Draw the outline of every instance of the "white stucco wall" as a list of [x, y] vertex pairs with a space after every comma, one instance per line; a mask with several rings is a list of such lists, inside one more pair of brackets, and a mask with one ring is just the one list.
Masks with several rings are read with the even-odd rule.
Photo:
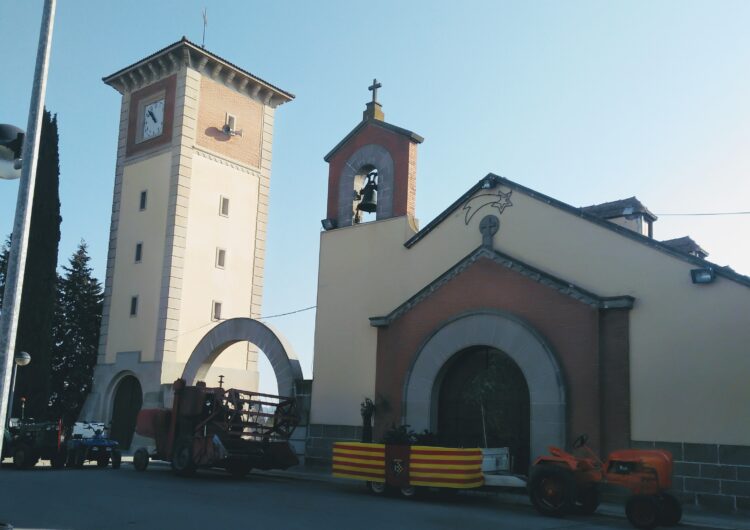
[[[171, 165], [171, 152], [165, 152], [156, 156], [128, 164], [123, 168], [123, 174], [112, 298], [113, 302], [110, 308], [110, 323], [107, 339], [105, 358], [108, 363], [114, 362], [117, 352], [141, 351], [141, 362], [154, 360], [154, 350], [161, 284], [169, 188], [168, 176]], [[138, 296], [138, 314], [134, 317], [129, 317], [131, 296]], [[143, 243], [142, 261], [135, 264], [135, 248], [138, 241]], [[147, 190], [147, 208], [143, 211], [139, 210], [140, 193]]]
[[[750, 354], [750, 288], [720, 277], [711, 285], [692, 285], [689, 272], [694, 265], [514, 190], [512, 204], [499, 216], [502, 224], [494, 239], [495, 248], [517, 259], [602, 296], [631, 295], [637, 300], [630, 316], [631, 426], [633, 439], [685, 442], [750, 445], [750, 428], [745, 405], [750, 402]], [[405, 217], [322, 232], [311, 423], [360, 425], [359, 404], [364, 396], [373, 398], [376, 330], [369, 326], [368, 317], [386, 315], [481, 244], [478, 224], [483, 216], [498, 211], [487, 206], [465, 225], [465, 211], [459, 209], [409, 250], [402, 245], [414, 233]]]
[[[216, 323], [211, 320], [212, 301], [222, 302], [222, 318], [249, 317], [252, 299], [252, 288], [254, 265], [256, 216], [258, 201], [258, 176], [201, 156], [194, 156], [193, 161], [185, 255], [176, 362], [185, 363], [198, 342]], [[220, 355], [207, 377], [209, 384], [216, 384], [219, 373], [225, 375], [228, 385], [251, 390], [257, 388], [256, 353], [245, 343], [233, 345]], [[224, 269], [216, 267], [216, 248], [226, 249], [226, 261]], [[230, 198], [229, 215], [225, 217], [219, 214], [220, 196]]]

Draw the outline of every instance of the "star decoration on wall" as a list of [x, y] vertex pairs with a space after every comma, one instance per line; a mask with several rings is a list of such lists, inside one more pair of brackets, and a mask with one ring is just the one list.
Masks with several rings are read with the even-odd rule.
[[502, 214], [505, 209], [513, 205], [510, 199], [513, 190], [509, 190], [506, 194], [499, 190], [495, 193], [484, 193], [473, 197], [464, 205], [463, 209], [465, 212], [465, 224], [468, 225], [476, 213], [483, 208], [487, 206], [493, 207], [497, 209], [499, 214]]

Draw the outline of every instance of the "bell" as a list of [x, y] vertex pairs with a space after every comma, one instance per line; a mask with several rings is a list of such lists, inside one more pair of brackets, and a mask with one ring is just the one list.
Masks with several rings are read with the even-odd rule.
[[376, 212], [377, 208], [377, 189], [375, 184], [371, 185], [368, 183], [362, 191], [361, 193], [362, 199], [358, 205], [356, 209], [370, 213]]
[[358, 210], [364, 211], [370, 213], [376, 212], [377, 208], [377, 192], [378, 186], [376, 182], [377, 172], [374, 170], [367, 175], [367, 182], [360, 192], [361, 200], [357, 207]]

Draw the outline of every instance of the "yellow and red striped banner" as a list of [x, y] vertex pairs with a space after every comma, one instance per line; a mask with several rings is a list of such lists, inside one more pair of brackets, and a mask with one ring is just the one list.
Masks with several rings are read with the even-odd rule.
[[[407, 466], [409, 475], [408, 481], [411, 486], [422, 486], [467, 489], [483, 486], [482, 461], [482, 451], [477, 448], [467, 449], [421, 446], [411, 446]], [[380, 482], [386, 481], [385, 444], [380, 444], [349, 442], [335, 442], [333, 449], [333, 475], [339, 477]]]
[[380, 444], [349, 442], [335, 442], [333, 449], [333, 475], [339, 477], [380, 482], [385, 482], [385, 444]]
[[479, 448], [465, 449], [421, 446], [411, 446], [409, 483], [414, 486], [423, 486], [468, 489], [483, 486], [482, 461], [482, 452]]

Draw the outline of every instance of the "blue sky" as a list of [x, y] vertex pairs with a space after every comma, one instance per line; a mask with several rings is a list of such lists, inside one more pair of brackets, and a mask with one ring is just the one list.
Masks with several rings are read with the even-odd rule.
[[[88, 242], [96, 274], [103, 280], [111, 205], [120, 96], [100, 79], [183, 37], [201, 43], [202, 9], [208, 7], [207, 49], [298, 96], [277, 110], [263, 312], [265, 316], [315, 305], [320, 221], [325, 215], [327, 167], [322, 157], [359, 122], [373, 76], [384, 84], [379, 94], [388, 121], [426, 137], [418, 156], [417, 216], [423, 226], [490, 170], [574, 206], [582, 206], [635, 195], [656, 214], [750, 211], [750, 31], [750, 2], [465, 1], [461, 3], [435, 0], [389, 1], [153, 1], [58, 0], [46, 106], [58, 114], [60, 132], [62, 224], [59, 264], [65, 263], [82, 238]], [[25, 128], [43, 1], [6, 0], [0, 7], [0, 34], [5, 42], [0, 99], [0, 121]], [[661, 216], [654, 226], [657, 240], [690, 235], [710, 253], [709, 259], [750, 275], [750, 216]], [[315, 311], [270, 320], [294, 344], [308, 378], [311, 374]], [[18, 183], [0, 181], [0, 237], [11, 232]], [[272, 390], [270, 367], [264, 362], [261, 386]]]

